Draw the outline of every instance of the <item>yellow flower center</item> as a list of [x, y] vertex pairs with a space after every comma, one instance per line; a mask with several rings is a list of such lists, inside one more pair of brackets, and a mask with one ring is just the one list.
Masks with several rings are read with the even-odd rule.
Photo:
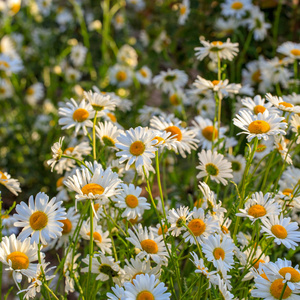
[[219, 46], [223, 45], [223, 42], [219, 41], [214, 41], [210, 43], [214, 46]]
[[293, 105], [287, 102], [283, 102], [285, 101], [281, 102], [278, 104], [288, 108], [293, 107]]
[[71, 232], [72, 228], [72, 222], [68, 219], [64, 219], [66, 220], [60, 220], [61, 223], [63, 223], [63, 229], [62, 234], [67, 234]]
[[7, 256], [7, 262], [11, 261], [12, 265], [12, 268], [15, 270], [27, 269], [29, 265], [29, 259], [27, 255], [22, 252], [16, 251], [15, 251], [11, 253]]
[[214, 140], [218, 138], [218, 130], [212, 126], [208, 126], [206, 127], [202, 130], [202, 134], [206, 139], [210, 141]]
[[218, 85], [220, 81], [218, 80], [213, 80], [212, 83], [214, 86]]
[[284, 267], [279, 270], [279, 274], [283, 276], [284, 278], [287, 273], [291, 274], [291, 278], [290, 281], [293, 282], [299, 282], [300, 280], [300, 275], [299, 271], [295, 269], [292, 267]]
[[155, 299], [152, 293], [148, 291], [143, 291], [141, 292], [137, 295], [136, 300], [155, 300]]
[[147, 72], [144, 70], [142, 69], [139, 71], [141, 75], [145, 78], [147, 78]]
[[7, 178], [7, 177], [4, 173], [0, 171], [0, 179], [6, 180]]
[[[285, 285], [283, 282], [283, 279], [280, 278], [273, 281], [270, 287], [270, 292], [273, 297], [277, 299], [280, 299], [281, 294]], [[292, 294], [292, 290], [287, 286], [286, 285], [285, 291], [284, 291], [282, 299], [286, 299], [287, 298]]]
[[125, 201], [128, 207], [133, 208], [134, 208], [138, 206], [139, 202], [137, 197], [133, 195], [127, 195], [125, 199]]
[[221, 225], [221, 229], [224, 234], [228, 234], [229, 232], [228, 228], [227, 227], [223, 225], [222, 227]]
[[290, 52], [291, 54], [296, 56], [300, 56], [300, 49], [292, 49]]
[[[164, 233], [167, 233], [168, 229], [167, 225], [163, 225]], [[162, 233], [162, 227], [159, 227], [158, 231], [158, 235], [162, 235], [163, 231]]]
[[172, 94], [169, 98], [171, 104], [175, 106], [178, 106], [180, 104], [180, 100], [177, 94], [175, 93], [176, 94]]
[[182, 139], [182, 133], [180, 129], [176, 126], [170, 126], [165, 129], [166, 132], [170, 132], [171, 133], [171, 137], [175, 137], [178, 141], [181, 141]]
[[199, 236], [205, 232], [206, 226], [203, 220], [199, 219], [194, 219], [189, 222], [188, 227], [193, 233], [196, 237]]
[[125, 81], [127, 79], [127, 75], [125, 71], [118, 71], [116, 75], [116, 79], [121, 82]]
[[78, 109], [74, 111], [73, 116], [73, 120], [78, 122], [82, 122], [89, 118], [89, 113], [86, 109], [80, 108], [78, 108]]
[[219, 260], [221, 257], [223, 261], [225, 257], [225, 251], [221, 248], [215, 248], [213, 252], [213, 254], [216, 260]]
[[99, 195], [103, 194], [104, 190], [105, 190], [101, 185], [93, 183], [90, 183], [83, 186], [81, 190], [83, 194], [88, 195], [90, 193], [92, 193], [94, 195]]
[[183, 6], [183, 4], [180, 8], [180, 14], [183, 15], [186, 13], [186, 8], [187, 10], [186, 6]]
[[207, 163], [205, 167], [206, 171], [209, 175], [216, 176], [219, 174], [219, 169], [214, 164], [210, 163]]
[[[128, 221], [131, 225], [135, 225], [136, 224], [138, 220], [138, 216], [137, 216], [133, 219], [129, 219]], [[126, 223], [125, 221], [124, 223]]]
[[63, 186], [63, 183], [64, 177], [61, 177], [57, 180], [56, 185], [57, 188]]
[[249, 215], [255, 217], [253, 218], [258, 218], [263, 216], [266, 215], [267, 211], [266, 210], [262, 205], [256, 204], [252, 206], [251, 206], [248, 211], [248, 213]]
[[69, 147], [65, 149], [63, 153], [66, 154], [67, 154], [69, 153], [67, 152], [72, 153], [74, 149], [74, 147]]
[[281, 225], [280, 225], [276, 224], [278, 225], [274, 225], [271, 227], [271, 231], [277, 238], [281, 239], [285, 239], [286, 238], [288, 234], [286, 229]]
[[146, 239], [142, 241], [141, 244], [142, 249], [148, 253], [152, 254], [156, 254], [158, 251], [158, 246], [156, 242], [150, 239]]
[[267, 147], [265, 146], [267, 145], [261, 144], [257, 146], [256, 152], [260, 152], [258, 153], [265, 151]]
[[243, 6], [244, 6], [242, 2], [237, 1], [237, 2], [232, 3], [231, 8], [235, 10], [239, 10], [243, 8]]
[[293, 190], [289, 188], [287, 188], [283, 190], [282, 193], [287, 196], [292, 196], [292, 194]]
[[268, 132], [270, 129], [270, 125], [265, 121], [261, 120], [257, 120], [252, 122], [251, 122], [248, 127], [249, 132], [253, 134], [260, 134]]
[[1, 219], [8, 219], [9, 217], [9, 215], [3, 215], [2, 214]]
[[0, 67], [3, 66], [6, 68], [9, 68], [11, 66], [5, 61], [0, 61]]
[[114, 124], [117, 120], [114, 114], [110, 113], [107, 113], [107, 115]]
[[[94, 240], [99, 242], [100, 244], [102, 242], [102, 238], [100, 234], [97, 232], [93, 232], [93, 238]], [[88, 232], [87, 235], [90, 236], [90, 232]]]
[[165, 140], [161, 137], [157, 136], [152, 139], [153, 140], [157, 140], [157, 143], [153, 145], [155, 146], [161, 143], [162, 144], [166, 143], [165, 142]]
[[138, 156], [144, 153], [145, 149], [145, 144], [141, 141], [137, 141], [133, 142], [130, 146], [130, 149], [129, 150], [132, 155], [137, 156]]
[[259, 264], [261, 263], [265, 263], [265, 261], [261, 259], [255, 259], [253, 260], [254, 264], [253, 266], [256, 270], [257, 269], [259, 268]]
[[32, 88], [28, 88], [26, 92], [27, 95], [33, 95], [34, 93], [34, 89]]
[[256, 105], [253, 110], [255, 111], [253, 112], [257, 115], [259, 113], [263, 113], [266, 109], [264, 106], [260, 105]]
[[20, 3], [14, 3], [11, 7], [11, 11], [15, 14], [19, 12], [21, 5], [20, 7]]
[[30, 225], [33, 230], [41, 230], [47, 226], [48, 222], [48, 217], [44, 212], [40, 211], [36, 211], [30, 216], [29, 221]]
[[251, 78], [254, 82], [259, 83], [262, 81], [261, 78], [261, 74], [260, 70], [256, 70], [252, 75]]
[[94, 210], [97, 212], [100, 206], [100, 205], [101, 204], [97, 203], [95, 204], [94, 205]]
[[202, 198], [197, 199], [194, 203], [194, 207], [200, 208], [202, 205], [204, 201]]

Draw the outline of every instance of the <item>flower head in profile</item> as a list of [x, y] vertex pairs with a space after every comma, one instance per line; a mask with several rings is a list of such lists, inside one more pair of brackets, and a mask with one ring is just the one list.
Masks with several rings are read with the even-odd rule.
[[6, 172], [4, 172], [0, 171], [0, 184], [4, 185], [7, 189], [15, 195], [17, 196], [21, 191], [20, 184], [20, 182], [16, 179], [11, 178], [11, 175]]
[[288, 57], [294, 60], [299, 60], [300, 58], [300, 43], [296, 43], [290, 42], [289, 41], [284, 43], [278, 47], [277, 52], [283, 54]]

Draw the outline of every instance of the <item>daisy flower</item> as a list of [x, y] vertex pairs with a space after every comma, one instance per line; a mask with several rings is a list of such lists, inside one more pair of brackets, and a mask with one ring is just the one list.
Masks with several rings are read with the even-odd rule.
[[113, 294], [109, 292], [106, 295], [108, 300], [119, 300], [124, 298], [125, 294], [124, 288], [119, 286], [120, 285], [115, 285], [115, 287], [111, 287], [111, 288], [113, 292]]
[[280, 97], [274, 96], [269, 93], [266, 94], [266, 99], [269, 101], [276, 107], [280, 110], [289, 112], [300, 113], [300, 106], [295, 106], [292, 104], [288, 102], [282, 101], [284, 100]]
[[291, 125], [291, 129], [296, 135], [297, 137], [298, 135], [296, 142], [298, 145], [300, 142], [300, 116], [296, 114], [294, 115], [293, 115], [290, 121]]
[[266, 92], [266, 88], [263, 81], [261, 69], [261, 63], [260, 63], [263, 58], [261, 57], [260, 56], [260, 60], [250, 61], [252, 62], [247, 63], [245, 69], [242, 70], [242, 81], [243, 85], [250, 84], [248, 85], [254, 86], [258, 85], [258, 90], [261, 94]]
[[274, 135], [274, 148], [277, 149], [281, 156], [283, 160], [287, 162], [288, 164], [292, 164], [293, 163], [291, 157], [289, 153], [288, 155], [288, 149], [286, 145], [285, 139], [284, 137], [280, 135], [276, 135], [275, 137]]
[[183, 1], [179, 6], [179, 15], [178, 24], [182, 25], [185, 24], [186, 21], [190, 12], [190, 1], [188, 0], [183, 0]]
[[161, 271], [161, 265], [159, 264], [155, 267], [151, 268], [151, 264], [149, 260], [148, 261], [142, 260], [136, 257], [135, 259], [131, 258], [129, 262], [126, 258], [125, 260], [126, 266], [125, 264], [124, 269], [126, 276], [126, 281], [128, 281], [132, 282], [133, 279], [136, 279], [136, 276], [142, 274], [148, 274], [149, 276], [154, 275], [156, 279], [160, 279], [159, 278]]
[[[88, 92], [84, 92], [84, 98], [88, 100], [90, 105], [92, 106], [94, 110], [99, 112], [104, 110], [108, 110], [111, 111], [115, 110], [116, 104], [116, 102], [113, 97], [112, 97], [108, 94], [95, 92], [90, 91]], [[98, 115], [101, 116], [103, 115]]]
[[80, 67], [84, 64], [86, 56], [88, 49], [84, 46], [82, 44], [78, 44], [72, 47], [70, 57], [72, 62], [75, 67]]
[[166, 145], [169, 150], [173, 149], [175, 152], [179, 152], [182, 157], [186, 158], [186, 153], [190, 154], [192, 150], [196, 150], [197, 148], [198, 139], [195, 138], [196, 133], [194, 131], [187, 128], [184, 128], [180, 125], [181, 121], [177, 119], [173, 122], [170, 117], [165, 118], [161, 116], [159, 118], [155, 116], [150, 120], [150, 126], [155, 129], [160, 131], [164, 131], [168, 133], [171, 133], [170, 138], [174, 138], [171, 143], [166, 143]]
[[75, 191], [77, 193], [75, 197], [76, 199], [76, 205], [77, 201], [88, 200], [96, 200], [99, 204], [103, 204], [107, 202], [109, 197], [113, 196], [118, 192], [117, 188], [121, 181], [118, 177], [117, 173], [112, 172], [111, 168], [107, 168], [105, 171], [100, 165], [96, 165], [94, 170], [90, 170], [94, 173], [91, 175], [90, 171], [86, 167], [82, 167], [79, 171], [77, 168], [75, 175], [69, 177], [64, 183], [71, 191]]
[[242, 176], [243, 176], [246, 164], [246, 161], [243, 155], [238, 155], [235, 157], [232, 155], [228, 155], [227, 160], [231, 163], [232, 167], [233, 181], [237, 183], [238, 183], [242, 180]]
[[66, 214], [66, 218], [63, 220], [61, 220], [59, 221], [63, 224], [62, 229], [62, 235], [59, 237], [58, 242], [56, 248], [57, 249], [63, 246], [66, 247], [69, 243], [69, 238], [73, 236], [75, 229], [77, 226], [80, 216], [80, 215], [76, 213], [76, 211], [74, 207], [70, 207], [67, 212]]
[[112, 122], [105, 121], [104, 123], [100, 122], [95, 127], [97, 137], [98, 137], [103, 145], [110, 147], [115, 147], [115, 145], [117, 142], [118, 141], [117, 138], [122, 132], [119, 128], [111, 123]]
[[[38, 260], [38, 249], [37, 244], [30, 245], [30, 238], [25, 239], [22, 241], [16, 238], [15, 234], [10, 235], [12, 236], [7, 237], [3, 237], [0, 246], [0, 261], [9, 268], [5, 269], [13, 271], [13, 277], [16, 283], [20, 283], [22, 280], [22, 275], [26, 276], [30, 279], [34, 278], [37, 272], [37, 263], [32, 263]], [[45, 255], [41, 252], [42, 258]]]
[[240, 110], [238, 115], [233, 120], [234, 125], [244, 130], [237, 135], [243, 134], [247, 134], [247, 139], [250, 143], [252, 139], [256, 137], [260, 140], [261, 139], [267, 140], [271, 136], [281, 134], [285, 135], [286, 133], [284, 129], [286, 129], [287, 125], [285, 122], [281, 122], [285, 119], [276, 114], [270, 114], [267, 110], [262, 113], [258, 113], [258, 115], [255, 115], [250, 112], [244, 110]]
[[137, 248], [142, 251], [138, 253], [137, 258], [143, 259], [145, 256], [147, 260], [151, 259], [158, 264], [163, 263], [167, 263], [168, 259], [168, 253], [162, 235], [156, 235], [151, 231], [148, 230], [146, 226], [143, 230], [142, 224], [138, 224], [138, 228], [133, 227], [134, 233], [130, 228], [128, 231], [130, 237], [125, 238], [129, 241]]
[[78, 104], [75, 100], [71, 98], [70, 101], [65, 104], [65, 106], [59, 108], [58, 113], [60, 117], [59, 121], [59, 125], [63, 125], [62, 129], [69, 129], [75, 127], [75, 134], [77, 135], [80, 129], [84, 130], [83, 131], [84, 135], [87, 135], [87, 127], [93, 127], [93, 122], [90, 120], [94, 118], [95, 112], [90, 104], [83, 100]]
[[124, 44], [119, 50], [117, 56], [117, 60], [119, 64], [130, 66], [128, 67], [134, 68], [137, 66], [138, 62], [138, 56], [136, 51], [134, 48], [127, 44]]
[[8, 79], [0, 79], [0, 100], [11, 98], [13, 95], [13, 87], [11, 83]]
[[65, 76], [66, 81], [69, 83], [73, 83], [79, 81], [82, 75], [81, 72], [71, 67], [67, 67], [67, 69], [66, 69], [64, 74]]
[[[203, 209], [194, 207], [193, 212], [192, 219], [188, 222], [187, 227], [191, 230], [193, 234], [196, 238], [198, 242], [202, 244], [203, 242], [203, 238], [208, 236], [214, 233], [219, 230], [218, 222], [214, 220], [211, 216], [206, 217]], [[186, 231], [183, 235], [185, 242], [189, 242], [188, 241], [192, 244], [196, 244], [196, 242], [194, 238], [189, 231]]]
[[[75, 254], [74, 252], [75, 250], [67, 252], [68, 249], [65, 249], [66, 257], [63, 270], [63, 274], [65, 278], [65, 291], [68, 295], [70, 291], [72, 294], [75, 290], [75, 282], [73, 276], [78, 279], [79, 275], [77, 271], [79, 264], [75, 261], [79, 258], [81, 254], [79, 253]], [[72, 277], [70, 276], [72, 273]]]
[[234, 295], [230, 293], [224, 279], [221, 279], [220, 275], [218, 274], [213, 277], [212, 276], [212, 280], [213, 284], [217, 285], [221, 294], [222, 299], [226, 300], [230, 300], [234, 299]]
[[284, 43], [278, 47], [277, 52], [278, 52], [285, 55], [286, 56], [294, 60], [299, 60], [300, 58], [300, 44], [298, 43], [288, 42], [286, 42]]
[[[3, 210], [1, 210], [0, 217], [2, 221], [2, 236], [9, 236], [12, 234], [18, 234], [19, 232], [18, 228], [15, 227], [14, 224], [16, 220], [13, 216], [8, 214], [8, 213]], [[0, 194], [1, 196], [1, 192]]]
[[253, 99], [249, 97], [247, 97], [241, 100], [241, 102], [252, 114], [256, 115], [259, 113], [264, 113], [267, 109], [271, 115], [277, 113], [278, 115], [278, 111], [274, 106], [273, 108], [273, 104], [269, 102], [265, 102], [265, 99], [260, 96], [261, 95], [256, 95]]
[[[100, 249], [104, 254], [106, 253], [110, 254], [112, 253], [111, 248], [111, 239], [107, 237], [109, 236], [109, 231], [103, 232], [102, 227], [101, 225], [95, 225], [93, 229], [93, 240]], [[80, 234], [84, 240], [90, 240], [90, 221], [85, 221], [85, 223], [84, 221], [80, 230]]]
[[63, 201], [57, 202], [55, 197], [49, 201], [49, 197], [45, 193], [41, 192], [36, 195], [35, 200], [34, 200], [33, 196], [30, 196], [29, 201], [29, 207], [26, 203], [22, 202], [16, 206], [16, 210], [17, 214], [14, 214], [14, 218], [18, 221], [13, 224], [17, 227], [24, 227], [18, 237], [23, 242], [30, 234], [31, 238], [31, 243], [38, 243], [47, 244], [51, 239], [55, 239], [62, 235], [63, 228], [63, 223], [59, 221], [66, 219], [66, 214], [65, 210], [62, 206]]
[[141, 274], [136, 277], [136, 279], [133, 279], [133, 283], [129, 282], [124, 282], [125, 296], [126, 300], [142, 300], [147, 299], [152, 300], [169, 300], [171, 296], [171, 293], [166, 293], [167, 288], [164, 283], [156, 279], [154, 275], [149, 276], [148, 274]]
[[129, 186], [125, 184], [121, 184], [121, 186], [120, 186], [122, 190], [119, 195], [117, 195], [112, 199], [115, 203], [115, 206], [121, 208], [121, 209], [125, 208], [125, 210], [122, 214], [122, 218], [126, 217], [128, 219], [133, 219], [137, 217], [141, 217], [143, 215], [144, 211], [145, 210], [149, 210], [151, 207], [149, 203], [147, 203], [147, 199], [144, 197], [140, 197], [142, 190], [140, 187], [136, 187], [132, 184], [129, 184]]
[[205, 119], [200, 116], [196, 116], [192, 123], [194, 125], [193, 128], [195, 131], [200, 142], [199, 144], [201, 145], [202, 149], [211, 149], [213, 144], [216, 140], [224, 138], [224, 134], [227, 130], [226, 128], [222, 127], [220, 127], [220, 132], [218, 132], [218, 125], [217, 121], [213, 127], [213, 122], [209, 119]]
[[221, 3], [222, 13], [225, 17], [234, 17], [238, 19], [240, 19], [245, 15], [247, 11], [251, 11], [252, 7], [253, 7], [252, 2], [251, 0], [239, 0], [241, 1], [233, 0], [226, 0], [225, 3]]
[[20, 58], [16, 57], [15, 58], [11, 58], [10, 56], [3, 54], [0, 53], [0, 70], [3, 71], [9, 76], [13, 73], [19, 73], [23, 68], [22, 62]]
[[142, 66], [137, 72], [136, 70], [136, 77], [141, 84], [150, 85], [150, 84], [152, 80], [152, 72], [150, 68], [146, 66]]
[[201, 153], [198, 153], [198, 157], [199, 159], [200, 165], [196, 167], [196, 168], [200, 170], [200, 172], [197, 176], [197, 178], [202, 178], [208, 176], [210, 177], [210, 179], [215, 181], [218, 183], [222, 183], [223, 185], [227, 185], [227, 179], [229, 179], [233, 177], [232, 172], [231, 163], [226, 160], [223, 155], [216, 152], [216, 151], [212, 152], [211, 150], [202, 150]]
[[174, 208], [168, 211], [168, 215], [167, 217], [168, 221], [171, 225], [168, 231], [172, 233], [170, 234], [174, 236], [179, 236], [183, 229], [184, 231], [185, 229], [184, 225], [188, 222], [191, 217], [193, 213], [194, 212], [190, 212], [189, 207], [180, 206], [180, 208], [174, 209]]
[[137, 171], [141, 174], [143, 174], [143, 168], [145, 171], [147, 177], [150, 171], [155, 172], [151, 164], [152, 163], [151, 159], [155, 157], [155, 152], [158, 149], [153, 145], [157, 144], [157, 140], [155, 140], [155, 132], [147, 128], [139, 127], [134, 129], [132, 128], [119, 135], [117, 139], [119, 142], [114, 145], [121, 150], [115, 154], [119, 157], [120, 164], [128, 160], [125, 169], [128, 170], [131, 165], [135, 162], [135, 167]]
[[[121, 274], [120, 269], [118, 262], [114, 261], [113, 257], [109, 256], [105, 256], [102, 252], [99, 253], [94, 255], [92, 259], [92, 268], [91, 273], [93, 274], [97, 274], [97, 276], [95, 280], [99, 280], [103, 282], [109, 280], [111, 277], [114, 283], [119, 283], [119, 278]], [[87, 265], [89, 265], [89, 255], [87, 255], [87, 257], [81, 260]], [[89, 272], [89, 267], [87, 266], [80, 271], [84, 273]]]
[[123, 13], [117, 13], [113, 19], [112, 21], [114, 26], [116, 30], [120, 30], [120, 29], [124, 28], [125, 20], [125, 18]]
[[195, 54], [197, 58], [197, 59], [202, 60], [207, 56], [213, 61], [218, 61], [218, 57], [220, 60], [225, 59], [231, 61], [232, 61], [234, 57], [238, 54], [239, 50], [238, 48], [239, 44], [237, 43], [231, 43], [230, 39], [228, 38], [226, 42], [216, 41], [211, 42], [203, 40], [201, 42], [203, 46], [204, 47], [196, 47], [195, 49], [196, 53]]
[[271, 198], [271, 194], [267, 192], [264, 196], [261, 191], [259, 192], [255, 192], [250, 199], [249, 198], [245, 204], [245, 208], [244, 209], [240, 209], [240, 213], [235, 214], [240, 217], [248, 217], [252, 222], [253, 224], [256, 220], [260, 219], [262, 220], [268, 217], [276, 215], [280, 215], [279, 214], [281, 210], [279, 204], [275, 202], [275, 199]]
[[20, 184], [20, 182], [16, 179], [11, 178], [11, 175], [6, 172], [4, 172], [0, 171], [0, 184], [4, 185], [7, 189], [15, 195], [17, 196], [21, 191]]
[[286, 248], [295, 250], [295, 249], [300, 241], [300, 233], [299, 228], [297, 222], [290, 222], [292, 218], [283, 218], [282, 214], [280, 217], [275, 215], [271, 215], [267, 218], [262, 219], [263, 225], [261, 231], [266, 233], [268, 238], [274, 237], [275, 238], [274, 242], [279, 245], [283, 244]]
[[60, 137], [59, 142], [54, 143], [52, 147], [51, 146], [52, 155], [52, 159], [48, 160], [47, 163], [50, 167], [51, 165], [51, 170], [53, 173], [53, 170], [57, 162], [60, 160], [63, 153], [62, 148], [62, 144], [65, 137]]
[[272, 136], [267, 140], [262, 140], [264, 139], [259, 140], [257, 147], [257, 148], [254, 154], [254, 158], [259, 159], [259, 160], [263, 158], [263, 157], [267, 155], [272, 151], [273, 151], [274, 138]]
[[234, 263], [234, 258], [233, 260], [234, 253], [233, 251], [236, 247], [231, 238], [227, 236], [223, 236], [221, 242], [221, 236], [219, 235], [211, 235], [203, 239], [202, 250], [206, 257], [208, 261], [213, 262], [214, 266], [217, 267], [217, 261], [221, 260], [221, 262], [227, 271], [231, 269], [232, 268]]
[[187, 74], [183, 71], [176, 69], [173, 70], [169, 69], [166, 71], [161, 71], [159, 75], [157, 75], [153, 78], [153, 82], [159, 90], [160, 87], [164, 93], [170, 93], [175, 90], [183, 88], [187, 83], [188, 82], [188, 78]]
[[110, 83], [119, 87], [129, 87], [132, 83], [132, 71], [129, 67], [122, 65], [117, 64], [111, 67], [110, 67], [108, 71]]
[[44, 87], [42, 83], [38, 82], [29, 87], [26, 91], [26, 97], [25, 97], [28, 103], [32, 105], [36, 105], [38, 101], [42, 99], [44, 96]]

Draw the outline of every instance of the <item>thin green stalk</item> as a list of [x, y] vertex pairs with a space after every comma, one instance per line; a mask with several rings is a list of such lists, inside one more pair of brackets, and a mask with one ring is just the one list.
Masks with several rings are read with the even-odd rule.
[[97, 117], [98, 111], [96, 111], [95, 114], [93, 122], [93, 159], [96, 160], [96, 138], [95, 129]]
[[[2, 241], [2, 195], [0, 190], [0, 241]], [[2, 291], [2, 271], [3, 265], [1, 262], [0, 267], [0, 291]], [[2, 292], [0, 298], [2, 300]]]
[[78, 159], [74, 157], [68, 156], [63, 154], [61, 157], [75, 160], [79, 165], [79, 166], [82, 165], [86, 167], [89, 171], [92, 175], [93, 173], [83, 161], [81, 161]]
[[[89, 264], [88, 281], [88, 286], [90, 283], [90, 279], [92, 266], [93, 250], [94, 247], [93, 242], [93, 229], [94, 231], [93, 224], [93, 220], [94, 218], [92, 205], [93, 205], [92, 201], [90, 201], [90, 233], [89, 250]], [[89, 290], [88, 288], [87, 291]], [[87, 298], [88, 300], [88, 297]]]
[[166, 221], [166, 215], [164, 202], [164, 198], [161, 184], [160, 173], [159, 162], [158, 151], [156, 151], [155, 156], [156, 154], [155, 160], [156, 158], [156, 169], [157, 179], [160, 195], [161, 200], [162, 204], [163, 214]]
[[278, 45], [277, 41], [279, 25], [280, 15], [282, 7], [282, 0], [279, 0], [277, 8], [275, 15], [275, 19], [273, 29], [273, 51], [272, 55], [274, 56], [276, 52], [277, 45]]
[[273, 152], [271, 158], [270, 158], [266, 167], [266, 169], [263, 180], [260, 190], [263, 191], [264, 188], [267, 181], [267, 179], [269, 174], [270, 168], [271, 170], [272, 163], [274, 159], [276, 153], [274, 152], [277, 150], [273, 150]]
[[[241, 72], [241, 68], [244, 61], [245, 55], [246, 54], [251, 42], [253, 34], [253, 30], [249, 31], [248, 35], [244, 44], [243, 45], [243, 49], [240, 55], [237, 65], [237, 77], [240, 76]], [[239, 79], [238, 83], [240, 81], [240, 77]]]
[[55, 298], [53, 299], [60, 300], [58, 298], [54, 293], [44, 281], [43, 284], [44, 286], [50, 294]]
[[282, 290], [279, 300], [282, 300], [284, 295], [284, 293], [286, 289], [287, 285], [287, 281], [286, 281]]
[[203, 254], [201, 250], [200, 246], [197, 239], [194, 234], [189, 227], [185, 224], [183, 226], [186, 228], [193, 237], [196, 243], [197, 248], [202, 259], [204, 259]]

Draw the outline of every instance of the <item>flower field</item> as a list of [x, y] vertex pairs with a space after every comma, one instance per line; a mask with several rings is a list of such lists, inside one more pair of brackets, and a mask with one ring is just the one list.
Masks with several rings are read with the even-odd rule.
[[300, 0], [177, 0], [0, 0], [0, 277], [1, 299], [164, 300], [204, 299], [225, 300], [235, 299], [300, 300], [300, 156]]

